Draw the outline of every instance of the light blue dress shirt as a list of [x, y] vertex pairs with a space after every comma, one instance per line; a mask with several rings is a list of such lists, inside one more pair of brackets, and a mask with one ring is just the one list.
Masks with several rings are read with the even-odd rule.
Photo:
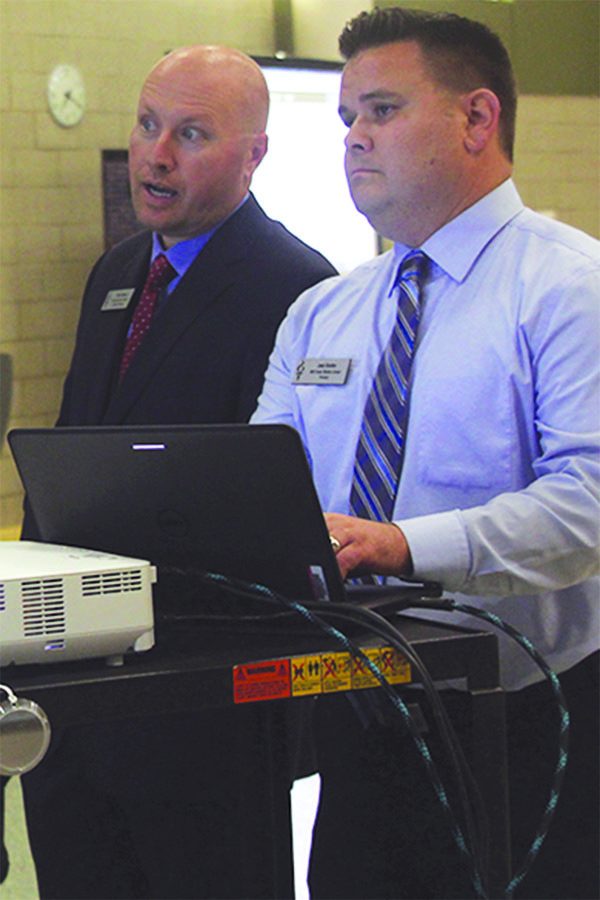
[[[600, 633], [600, 244], [583, 233], [526, 209], [510, 179], [430, 237], [422, 246], [433, 262], [425, 289], [412, 373], [409, 422], [403, 468], [393, 516], [409, 542], [416, 577], [440, 581], [446, 592], [465, 602], [491, 609], [529, 637], [558, 672], [570, 667], [598, 648]], [[304, 442], [323, 510], [348, 513], [354, 457], [365, 402], [381, 355], [394, 325], [396, 297], [390, 291], [398, 265], [409, 248], [397, 244], [391, 251], [359, 267], [350, 275], [328, 279], [304, 293], [292, 307], [280, 328], [253, 423], [286, 423], [296, 428]], [[295, 368], [303, 359], [351, 359], [350, 373], [345, 384], [293, 384]], [[501, 637], [504, 685], [516, 689], [541, 677], [523, 651]], [[480, 628], [482, 622], [459, 614], [433, 613], [427, 617]]]

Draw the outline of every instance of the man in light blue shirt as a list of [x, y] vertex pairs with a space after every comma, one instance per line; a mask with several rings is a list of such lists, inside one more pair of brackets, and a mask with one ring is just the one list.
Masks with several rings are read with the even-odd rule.
[[[346, 171], [353, 201], [379, 233], [395, 242], [392, 250], [345, 276], [327, 280], [301, 295], [280, 328], [253, 423], [287, 423], [300, 431], [343, 574], [370, 572], [438, 580], [448, 592], [496, 613], [527, 635], [573, 691], [574, 746], [566, 790], [554, 832], [560, 855], [547, 845], [523, 889], [526, 897], [592, 897], [598, 889], [595, 843], [597, 764], [593, 764], [596, 733], [590, 718], [580, 746], [578, 698], [584, 696], [583, 717], [598, 715], [588, 685], [597, 692], [599, 624], [600, 342], [600, 244], [587, 235], [524, 208], [511, 178], [516, 99], [510, 61], [500, 42], [481, 25], [458, 18], [391, 9], [362, 14], [346, 26], [339, 44], [347, 63], [342, 77], [340, 115], [347, 126]], [[412, 365], [404, 455], [391, 523], [349, 516], [354, 461], [366, 400], [395, 321], [398, 290], [393, 287], [401, 260], [416, 247], [430, 259]], [[448, 870], [411, 877], [410, 851], [398, 851], [406, 836], [399, 836], [393, 849], [379, 835], [365, 848], [351, 843], [353, 830], [365, 840], [365, 829], [353, 818], [351, 786], [336, 782], [340, 743], [333, 726], [321, 746], [335, 742], [338, 760], [321, 762], [324, 785], [312, 871], [314, 897], [452, 897]], [[524, 723], [548, 701], [533, 683], [541, 677], [520, 648], [501, 638], [502, 681], [520, 702], [532, 698], [518, 715]], [[304, 384], [294, 374], [303, 360], [335, 360], [348, 367], [345, 383]], [[535, 794], [516, 786], [531, 781], [531, 773], [521, 775], [515, 751], [511, 785], [538, 822], [542, 809]], [[348, 826], [345, 858], [356, 862], [341, 867], [332, 860], [342, 821]], [[348, 764], [359, 782], [378, 776], [363, 758]], [[591, 838], [567, 841], [577, 820], [590, 822]], [[454, 624], [475, 624], [456, 614], [431, 614]], [[542, 740], [550, 754], [555, 749], [555, 733], [548, 730]], [[523, 812], [516, 805], [512, 816], [517, 829]], [[327, 798], [335, 823], [328, 829]], [[389, 801], [396, 822], [403, 812]], [[534, 776], [539, 761], [530, 745]], [[587, 787], [572, 787], [575, 776]], [[365, 868], [366, 856], [379, 861]]]

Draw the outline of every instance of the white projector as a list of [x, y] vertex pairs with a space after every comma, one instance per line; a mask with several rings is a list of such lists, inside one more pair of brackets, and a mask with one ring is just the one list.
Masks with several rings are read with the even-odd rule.
[[126, 651], [146, 651], [154, 645], [154, 622], [152, 602], [152, 584], [156, 582], [156, 570], [149, 562], [87, 549], [26, 541], [0, 541], [0, 665], [56, 662], [104, 656], [109, 664], [121, 664]]

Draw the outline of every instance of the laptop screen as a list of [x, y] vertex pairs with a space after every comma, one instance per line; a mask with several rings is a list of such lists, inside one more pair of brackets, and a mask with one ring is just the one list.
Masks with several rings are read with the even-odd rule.
[[344, 601], [344, 590], [300, 438], [294, 430], [284, 425], [185, 425], [177, 426], [75, 427], [13, 430], [7, 437], [43, 541], [61, 543], [146, 559], [158, 567], [160, 585], [161, 567], [210, 571], [261, 584], [299, 601], [322, 599]]

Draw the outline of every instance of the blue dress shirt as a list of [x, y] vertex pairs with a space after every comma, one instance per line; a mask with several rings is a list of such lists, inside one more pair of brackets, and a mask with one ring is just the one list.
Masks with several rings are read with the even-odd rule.
[[152, 242], [151, 264], [159, 254], [165, 254], [171, 265], [175, 270], [177, 274], [167, 285], [166, 294], [170, 295], [181, 280], [200, 252], [208, 242], [218, 228], [214, 228], [210, 232], [179, 242], [165, 251], [160, 239], [157, 233], [153, 233]]
[[171, 294], [201, 251], [220, 227], [247, 201], [250, 194], [246, 194], [244, 198], [232, 212], [221, 222], [213, 228], [205, 233], [180, 241], [168, 249], [164, 249], [158, 233], [152, 232], [152, 247], [150, 265], [154, 261], [155, 257], [164, 253], [177, 274], [169, 283], [161, 299]]
[[[526, 209], [510, 179], [432, 235], [421, 247], [433, 262], [423, 293], [421, 318], [413, 363], [409, 422], [403, 468], [393, 516], [408, 540], [416, 577], [436, 580], [464, 602], [489, 608], [527, 635], [558, 672], [571, 666], [598, 648], [600, 632], [599, 532], [600, 514], [600, 244], [583, 233]], [[391, 251], [361, 266], [349, 275], [326, 280], [303, 294], [290, 310], [280, 328], [253, 423], [279, 422], [295, 426], [304, 442], [323, 510], [348, 513], [354, 456], [365, 402], [381, 355], [393, 326], [396, 299], [389, 296], [396, 269], [409, 248], [397, 244]], [[350, 359], [350, 372], [345, 384], [294, 384], [294, 371], [302, 359]], [[505, 687], [518, 688], [541, 677], [523, 652], [506, 639], [500, 639]], [[458, 614], [434, 613], [431, 617], [479, 628], [481, 622]]]

